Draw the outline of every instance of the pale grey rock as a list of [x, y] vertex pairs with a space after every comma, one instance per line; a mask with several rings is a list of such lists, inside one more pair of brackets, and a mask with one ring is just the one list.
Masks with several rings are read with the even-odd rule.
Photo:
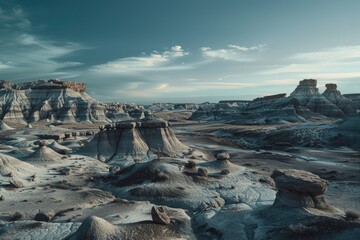
[[92, 139], [92, 140], [79, 150], [79, 153], [90, 156], [114, 165], [125, 166], [135, 162], [151, 160], [155, 157], [155, 154], [163, 156], [182, 156], [188, 149], [188, 147], [181, 143], [176, 137], [174, 133], [169, 126], [167, 122], [157, 119], [144, 119], [137, 122], [121, 122], [114, 124], [109, 124], [104, 126], [100, 126], [100, 131]]
[[299, 208], [301, 207], [306, 208], [311, 208], [326, 209], [328, 205], [325, 200], [324, 196], [323, 196], [327, 189], [327, 181], [322, 179], [318, 176], [309, 172], [304, 171], [300, 170], [290, 169], [283, 170], [275, 170], [271, 176], [274, 180], [278, 191], [274, 205], [275, 207], [279, 207], [283, 206]]
[[10, 186], [14, 188], [23, 188], [24, 186], [23, 182], [21, 180], [13, 178], [10, 178], [9, 181]]

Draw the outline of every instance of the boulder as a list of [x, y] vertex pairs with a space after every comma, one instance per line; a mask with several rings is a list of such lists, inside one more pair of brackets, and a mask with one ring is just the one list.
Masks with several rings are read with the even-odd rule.
[[313, 208], [324, 209], [328, 207], [323, 195], [327, 189], [327, 181], [322, 179], [318, 176], [309, 172], [304, 171], [300, 170], [290, 169], [286, 169], [284, 170], [276, 170], [272, 173], [271, 177], [274, 179], [277, 190], [278, 190], [274, 204], [274, 206], [283, 206], [299, 208]]
[[198, 175], [202, 177], [207, 177], [208, 175], [208, 171], [206, 169], [202, 168], [198, 168]]
[[53, 215], [51, 212], [47, 213], [39, 212], [41, 213], [37, 213], [35, 216], [34, 220], [37, 221], [46, 222], [50, 222]]
[[224, 161], [228, 160], [229, 158], [230, 160], [230, 155], [228, 153], [224, 152], [222, 153], [217, 154], [217, 160]]
[[170, 219], [167, 214], [164, 207], [159, 207], [153, 206], [151, 210], [151, 213], [153, 221], [159, 224], [167, 225], [170, 224]]

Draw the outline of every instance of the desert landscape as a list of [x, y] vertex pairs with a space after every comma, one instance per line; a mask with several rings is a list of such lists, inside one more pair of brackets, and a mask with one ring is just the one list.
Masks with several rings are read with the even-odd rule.
[[249, 1], [245, 0], [138, 0], [124, 1], [114, 0], [58, 1], [0, 0], [0, 240], [338, 240], [360, 240], [360, 30], [360, 0], [304, 0], [300, 1], [278, 0]]
[[1, 107], [1, 188], [0, 239], [245, 239], [355, 239], [360, 233], [360, 175], [360, 103], [341, 94], [334, 84], [328, 84], [325, 93], [319, 93], [316, 79], [301, 80], [293, 93], [269, 96], [242, 103], [222, 101], [216, 104], [156, 104], [141, 106], [133, 104], [103, 103], [86, 94], [85, 83], [50, 80], [19, 84], [3, 81], [0, 91]]

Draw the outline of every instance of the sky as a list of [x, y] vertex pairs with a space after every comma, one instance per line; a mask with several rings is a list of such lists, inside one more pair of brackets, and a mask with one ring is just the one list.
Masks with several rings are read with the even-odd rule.
[[144, 104], [154, 102], [215, 102], [226, 99], [240, 99], [247, 100], [266, 95], [292, 92], [300, 80], [307, 78], [317, 79], [320, 92], [324, 91], [325, 83], [337, 83], [341, 93], [360, 93], [360, 1], [356, 0], [222, 0], [76, 0], [35, 0], [0, 0], [0, 78], [17, 82], [55, 78], [70, 81], [79, 81], [87, 83], [87, 91], [91, 96], [103, 101], [133, 102]]

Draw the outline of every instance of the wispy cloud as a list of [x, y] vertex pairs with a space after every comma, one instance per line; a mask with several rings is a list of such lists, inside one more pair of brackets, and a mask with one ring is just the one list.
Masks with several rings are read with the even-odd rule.
[[13, 31], [15, 29], [13, 28], [22, 29], [27, 29], [31, 27], [31, 23], [27, 18], [21, 7], [16, 7], [9, 9], [6, 10], [1, 7], [0, 8], [0, 29], [3, 30], [9, 30]]
[[346, 46], [327, 49], [319, 51], [298, 53], [285, 59], [290, 64], [281, 65], [270, 67], [266, 70], [261, 72], [261, 74], [284, 74], [295, 73], [302, 74], [303, 77], [323, 78], [330, 79], [359, 77], [358, 68], [360, 64], [360, 45], [353, 46]]
[[190, 83], [190, 85], [197, 86], [201, 86], [201, 88], [206, 89], [211, 89], [215, 88], [221, 90], [221, 89], [225, 89], [232, 88], [230, 89], [237, 88], [249, 88], [258, 86], [258, 85], [254, 83], [250, 83], [232, 82], [197, 82], [195, 83]]
[[[0, 8], [0, 39], [1, 43], [0, 54], [0, 68], [3, 74], [11, 75], [13, 80], [26, 78], [49, 77], [58, 77], [57, 73], [62, 69], [81, 65], [81, 62], [63, 61], [58, 59], [69, 54], [84, 48], [80, 45], [75, 43], [69, 42], [59, 44], [59, 43], [42, 38], [39, 37], [31, 33], [32, 25], [26, 15], [20, 7], [10, 9], [6, 9]], [[69, 74], [61, 71], [62, 76], [66, 77]]]
[[176, 59], [184, 57], [190, 54], [186, 51], [180, 46], [178, 45], [170, 48], [170, 50], [167, 50], [161, 53], [157, 51], [153, 51], [152, 53], [148, 55], [144, 54], [138, 57], [131, 57], [123, 58], [108, 62], [104, 64], [97, 65], [90, 68], [91, 72], [92, 71], [108, 74], [112, 74], [116, 73], [125, 74], [138, 73], [144, 71], [160, 71], [171, 70], [188, 69], [190, 66], [180, 63], [173, 64]]
[[348, 46], [338, 47], [321, 51], [312, 52], [298, 53], [291, 57], [291, 59], [303, 61], [325, 62], [332, 62], [347, 61], [360, 60], [360, 45], [356, 45], [358, 46]]
[[257, 58], [255, 54], [263, 50], [264, 46], [263, 44], [255, 46], [249, 47], [245, 47], [237, 45], [228, 45], [227, 48], [217, 49], [213, 49], [209, 47], [203, 47], [200, 49], [204, 57], [209, 58], [216, 59], [220, 59], [229, 61], [246, 62], [252, 62], [256, 60]]

